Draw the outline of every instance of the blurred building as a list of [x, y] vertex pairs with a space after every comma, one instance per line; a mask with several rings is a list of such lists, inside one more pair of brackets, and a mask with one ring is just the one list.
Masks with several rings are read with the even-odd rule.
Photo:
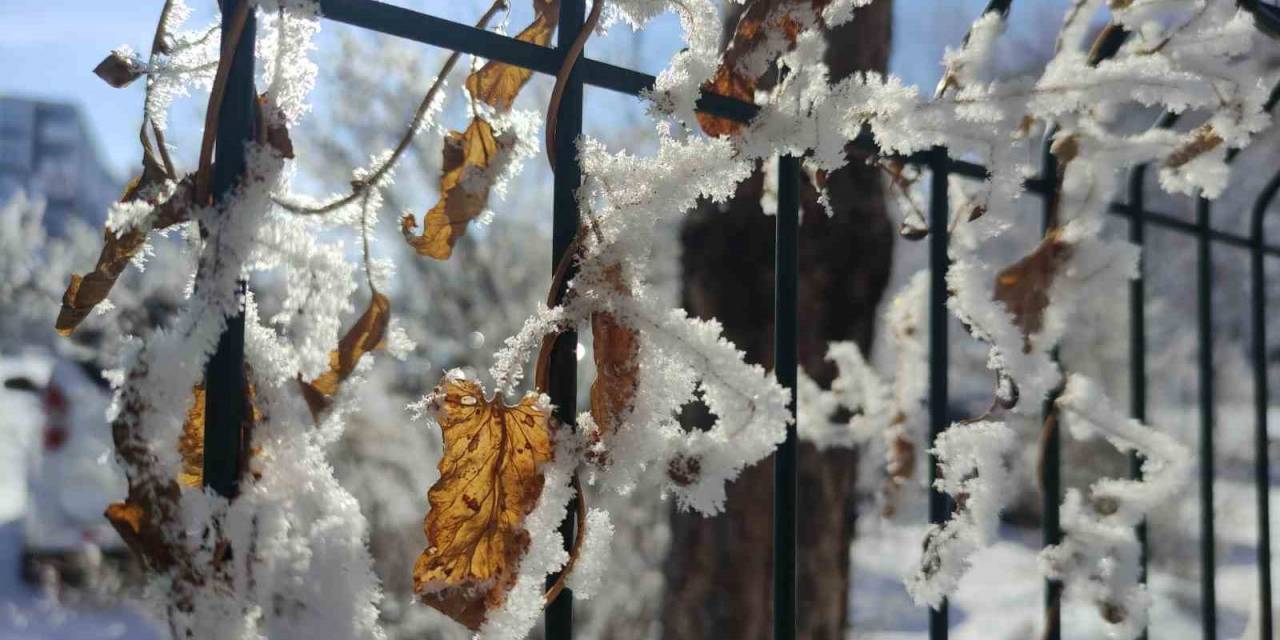
[[45, 227], [52, 236], [61, 236], [70, 220], [77, 217], [97, 227], [104, 221], [108, 206], [118, 198], [122, 182], [108, 170], [79, 107], [73, 104], [0, 96], [0, 203], [19, 190], [46, 200]]

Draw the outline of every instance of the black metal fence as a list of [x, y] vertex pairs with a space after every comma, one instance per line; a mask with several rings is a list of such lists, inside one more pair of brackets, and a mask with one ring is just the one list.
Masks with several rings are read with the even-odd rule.
[[[1273, 638], [1270, 559], [1265, 260], [1280, 257], [1280, 245], [1268, 244], [1263, 236], [1265, 215], [1280, 189], [1280, 171], [1268, 181], [1253, 204], [1250, 234], [1246, 236], [1210, 227], [1211, 201], [1197, 198], [1195, 223], [1145, 207], [1144, 166], [1131, 173], [1126, 199], [1109, 204], [1109, 212], [1129, 219], [1129, 240], [1143, 247], [1148, 224], [1191, 236], [1196, 239], [1200, 465], [1199, 496], [1202, 529], [1200, 550], [1203, 639], [1216, 639], [1214, 499], [1213, 247], [1249, 252], [1251, 269], [1252, 364], [1255, 384], [1254, 467], [1258, 518], [1259, 638]], [[585, 0], [561, 0], [557, 47], [545, 47], [374, 0], [318, 0], [325, 19], [555, 75], [561, 68], [584, 21]], [[931, 440], [948, 427], [947, 255], [950, 175], [982, 180], [988, 172], [981, 166], [947, 157], [946, 149], [937, 148], [902, 159], [931, 172], [929, 212], [930, 320], [929, 431]], [[568, 249], [579, 226], [576, 193], [582, 178], [574, 143], [582, 131], [583, 86], [589, 85], [637, 96], [654, 85], [653, 76], [584, 57], [576, 62], [565, 86], [556, 128], [552, 270]], [[244, 318], [232, 318], [209, 365], [205, 467], [206, 482], [223, 495], [234, 496], [243, 458], [242, 414]], [[800, 167], [796, 157], [780, 158], [777, 223], [775, 310], [775, 362], [778, 381], [790, 390], [794, 415], [797, 366], [797, 239]], [[795, 639], [796, 604], [797, 450], [795, 427], [791, 427], [775, 458], [774, 552], [774, 637], [779, 640]], [[228, 81], [218, 126], [215, 197], [227, 192], [243, 169], [244, 142], [253, 138], [253, 20], [251, 11]], [[1130, 317], [1131, 415], [1140, 421], [1147, 417], [1145, 290], [1142, 276], [1132, 283]], [[576, 414], [576, 341], [571, 334], [553, 351], [549, 394], [559, 414], [570, 419]], [[1059, 543], [1060, 446], [1056, 429], [1049, 430], [1042, 470], [1044, 544]], [[546, 611], [546, 637], [565, 640], [572, 637], [572, 595], [566, 588]], [[701, 111], [741, 121], [748, 121], [757, 111], [756, 105], [708, 93], [697, 103]], [[1060, 636], [1061, 585], [1049, 580], [1044, 591], [1045, 638], [1055, 640]], [[1040, 175], [1026, 182], [1029, 191], [1043, 199], [1047, 213], [1054, 186], [1054, 164], [1046, 139]], [[1242, 0], [1268, 32], [1280, 33], [1280, 12], [1266, 0]], [[948, 609], [945, 601], [928, 615], [930, 640], [948, 637]], [[935, 524], [948, 518], [948, 496], [931, 490], [928, 516]], [[247, 0], [222, 0], [225, 30], [238, 7]], [[562, 531], [567, 541], [573, 539], [573, 520], [567, 518]], [[1131, 463], [1133, 476], [1141, 475], [1140, 459]], [[1171, 126], [1175, 119], [1168, 115], [1155, 126]], [[1280, 96], [1279, 85], [1268, 103], [1269, 110]], [[1146, 531], [1140, 528], [1144, 559], [1146, 555]], [[936, 471], [936, 461], [930, 458], [930, 481]], [[857, 143], [874, 150], [872, 141], [861, 139]]]

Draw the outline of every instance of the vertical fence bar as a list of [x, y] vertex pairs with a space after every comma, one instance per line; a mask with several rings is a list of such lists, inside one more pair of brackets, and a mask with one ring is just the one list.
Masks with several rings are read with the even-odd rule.
[[1269, 452], [1268, 419], [1269, 391], [1267, 378], [1266, 301], [1264, 250], [1264, 215], [1280, 189], [1280, 173], [1276, 173], [1259, 195], [1253, 207], [1251, 225], [1251, 289], [1253, 360], [1255, 390], [1254, 473], [1257, 507], [1258, 536], [1257, 545], [1258, 580], [1259, 597], [1258, 638], [1274, 638], [1272, 603], [1269, 483]]
[[1213, 288], [1212, 241], [1210, 235], [1210, 202], [1202, 196], [1196, 199], [1197, 260], [1198, 351], [1200, 468], [1199, 479], [1201, 534], [1200, 551], [1201, 571], [1202, 633], [1204, 640], [1216, 640], [1216, 625], [1214, 491], [1214, 445], [1213, 440], [1214, 416], [1213, 335], [1212, 294]]
[[[930, 167], [931, 171], [929, 217], [929, 258], [930, 280], [929, 305], [929, 478], [929, 518], [932, 523], [941, 524], [948, 518], [949, 496], [933, 487], [938, 471], [937, 457], [932, 451], [935, 440], [949, 425], [948, 373], [949, 361], [946, 301], [948, 297], [947, 274], [949, 264], [948, 251], [948, 232], [949, 210], [947, 157], [945, 148], [936, 147], [931, 152]], [[929, 640], [947, 640], [949, 602], [945, 599], [929, 613]]]
[[[557, 117], [554, 145], [556, 163], [554, 169], [552, 252], [552, 274], [569, 250], [579, 227], [577, 193], [581, 183], [581, 171], [576, 144], [582, 130], [583, 90], [580, 68], [574, 67], [565, 83]], [[576, 331], [566, 331], [559, 336], [552, 350], [548, 383], [548, 392], [557, 417], [565, 424], [572, 425], [577, 413], [577, 370], [576, 347], [578, 341]], [[545, 637], [549, 640], [571, 640], [573, 632], [573, 596], [570, 588], [565, 588], [545, 610]], [[559, 29], [557, 35], [557, 50], [564, 56], [581, 30], [585, 19], [585, 0], [561, 0], [559, 10]], [[570, 548], [575, 537], [576, 523], [571, 514], [576, 513], [578, 497], [574, 496], [560, 528], [565, 548]], [[557, 300], [563, 298], [565, 283], [556, 293]], [[549, 576], [548, 584], [553, 583], [558, 576]]]
[[[206, 365], [205, 376], [206, 395], [203, 470], [203, 483], [221, 495], [230, 498], [237, 494], [247, 440], [244, 430], [247, 414], [247, 394], [244, 367], [244, 315], [242, 311], [229, 318], [214, 353]], [[254, 50], [256, 23], [254, 11], [250, 9], [232, 61], [219, 113], [212, 182], [215, 203], [221, 204], [229, 197], [236, 183], [245, 171], [245, 145], [253, 138], [255, 117]], [[224, 39], [240, 6], [250, 0], [223, 0], [222, 5], [222, 32]], [[241, 295], [246, 284], [240, 282]]]
[[[1061, 543], [1060, 512], [1061, 472], [1061, 438], [1057, 420], [1055, 400], [1062, 390], [1060, 386], [1053, 390], [1045, 400], [1042, 410], [1046, 429], [1041, 467], [1042, 519], [1042, 544], [1046, 547]], [[1044, 232], [1057, 225], [1057, 211], [1060, 195], [1057, 186], [1058, 162], [1051, 150], [1056, 127], [1052, 127], [1046, 135], [1041, 147], [1041, 179], [1051, 187], [1042, 200], [1042, 223]], [[1045, 578], [1043, 612], [1045, 628], [1043, 640], [1059, 640], [1061, 633], [1061, 608], [1062, 584], [1060, 580]], [[1056, 348], [1052, 354], [1054, 361], [1059, 360]]]
[[[778, 184], [778, 208], [776, 217], [774, 359], [776, 377], [790, 392], [789, 406], [794, 420], [797, 405], [796, 386], [798, 362], [797, 347], [798, 242], [800, 170], [798, 158], [785, 156], [779, 159]], [[774, 602], [774, 640], [793, 640], [796, 636], [797, 603], [796, 598], [797, 483], [798, 453], [796, 424], [788, 426], [786, 439], [775, 454], [773, 531], [774, 559], [773, 592]]]
[[[1130, 283], [1130, 416], [1136, 420], [1146, 423], [1147, 409], [1145, 294], [1145, 266], [1147, 259], [1145, 251], [1145, 193], [1144, 189], [1146, 165], [1139, 165], [1130, 172], [1128, 186], [1128, 204], [1131, 215], [1129, 222], [1129, 241], [1140, 249], [1137, 277]], [[1140, 544], [1139, 579], [1144, 584], [1147, 580], [1149, 545], [1145, 518], [1136, 528], [1136, 535]], [[1141, 480], [1143, 476], [1143, 456], [1134, 450], [1129, 457], [1131, 479]], [[1149, 631], [1145, 626], [1139, 640], [1146, 640]]]

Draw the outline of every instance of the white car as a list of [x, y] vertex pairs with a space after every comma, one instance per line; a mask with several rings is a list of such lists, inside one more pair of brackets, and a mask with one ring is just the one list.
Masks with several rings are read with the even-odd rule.
[[[89, 578], [104, 556], [127, 557], [127, 548], [103, 515], [107, 505], [124, 497], [128, 488], [124, 477], [114, 460], [110, 429], [106, 415], [111, 393], [97, 371], [65, 359], [56, 359], [44, 366], [3, 367], [6, 396], [24, 392], [34, 395], [40, 409], [35, 414], [36, 424], [25, 426], [29, 430], [26, 475], [26, 503], [23, 515], [23, 574], [30, 581], [45, 580], [52, 570], [63, 583], [75, 584]], [[28, 357], [20, 360], [31, 362], [39, 359]]]

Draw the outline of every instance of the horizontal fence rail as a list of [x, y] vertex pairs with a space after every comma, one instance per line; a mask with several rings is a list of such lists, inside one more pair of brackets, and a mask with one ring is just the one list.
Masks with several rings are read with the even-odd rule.
[[[1254, 203], [1248, 236], [1211, 227], [1209, 201], [1198, 197], [1193, 222], [1145, 207], [1145, 165], [1130, 173], [1125, 200], [1108, 204], [1109, 213], [1128, 219], [1128, 240], [1144, 248], [1147, 224], [1197, 238], [1197, 301], [1199, 400], [1202, 614], [1204, 639], [1213, 640], [1217, 633], [1214, 584], [1213, 455], [1214, 436], [1212, 247], [1216, 244], [1250, 252], [1252, 359], [1255, 389], [1254, 474], [1258, 515], [1259, 638], [1273, 638], [1267, 414], [1268, 405], [1265, 258], [1280, 256], [1280, 247], [1264, 240], [1264, 217], [1280, 191], [1280, 171], [1270, 179]], [[559, 72], [584, 21], [584, 0], [561, 0], [558, 45], [546, 47], [375, 0], [318, 0], [324, 18], [347, 25], [523, 67], [550, 76]], [[930, 172], [928, 259], [930, 269], [929, 334], [929, 431], [931, 440], [948, 428], [948, 325], [947, 300], [949, 177], [985, 180], [988, 170], [979, 164], [949, 157], [945, 148], [934, 148], [901, 159]], [[582, 177], [574, 143], [582, 133], [583, 87], [590, 86], [641, 97], [655, 85], [651, 75], [584, 57], [578, 59], [566, 82], [556, 130], [553, 229], [553, 268], [567, 251], [578, 226], [577, 193]], [[244, 407], [243, 316], [231, 319], [208, 369], [209, 391], [205, 466], [205, 480], [222, 495], [234, 495], [244, 456], [240, 416], [234, 408]], [[797, 240], [800, 182], [799, 158], [786, 157], [779, 162], [775, 303], [775, 358], [778, 380], [790, 389], [794, 417], [797, 367]], [[796, 600], [796, 433], [793, 425], [775, 459], [774, 638], [793, 640], [798, 611]], [[243, 169], [244, 142], [253, 137], [252, 18], [230, 74], [217, 133], [216, 195], [229, 190]], [[1130, 290], [1130, 415], [1145, 422], [1147, 414], [1145, 264]], [[576, 412], [576, 338], [570, 333], [560, 339], [552, 354], [550, 394], [560, 414], [570, 419]], [[1059, 447], [1055, 428], [1048, 443], [1044, 478], [1044, 543], [1060, 541], [1058, 512], [1061, 496]], [[700, 111], [746, 123], [758, 113], [758, 105], [706, 92], [697, 102]], [[572, 598], [567, 588], [546, 610], [546, 638], [561, 640], [572, 638]], [[1044, 199], [1047, 213], [1054, 194], [1055, 165], [1046, 139], [1039, 175], [1025, 182], [1029, 192]], [[1060, 631], [1061, 584], [1047, 583], [1043, 609], [1047, 639], [1056, 640]], [[1280, 35], [1280, 10], [1273, 0], [1241, 0], [1263, 30]], [[949, 618], [946, 600], [928, 616], [930, 640], [947, 639]], [[944, 522], [953, 507], [948, 496], [933, 489], [927, 502], [930, 521]], [[871, 135], [863, 134], [854, 144], [871, 153], [878, 151]], [[245, 0], [224, 0], [222, 9], [227, 17]], [[993, 0], [987, 10], [1008, 11], [1009, 0]], [[573, 519], [566, 519], [561, 531], [567, 541], [573, 537]], [[1144, 580], [1147, 557], [1145, 524], [1137, 533], [1143, 544]], [[1141, 458], [1131, 458], [1131, 475], [1141, 477]], [[1268, 110], [1280, 99], [1280, 84], [1271, 93]], [[1155, 126], [1172, 126], [1177, 117], [1165, 115]], [[936, 476], [936, 461], [930, 453], [929, 479]]]

